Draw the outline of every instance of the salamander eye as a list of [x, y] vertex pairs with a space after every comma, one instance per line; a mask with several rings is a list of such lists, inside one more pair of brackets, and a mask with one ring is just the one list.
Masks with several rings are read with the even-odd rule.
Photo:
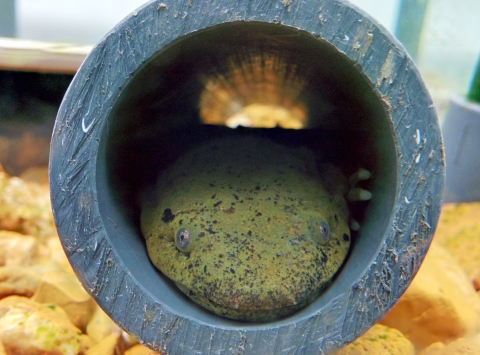
[[320, 238], [320, 242], [322, 245], [326, 243], [329, 240], [330, 236], [330, 228], [328, 222], [324, 221], [321, 221], [319, 224]]
[[175, 239], [175, 243], [178, 249], [183, 252], [189, 252], [193, 243], [192, 242], [192, 237], [189, 231], [185, 228], [181, 228], [177, 231]]

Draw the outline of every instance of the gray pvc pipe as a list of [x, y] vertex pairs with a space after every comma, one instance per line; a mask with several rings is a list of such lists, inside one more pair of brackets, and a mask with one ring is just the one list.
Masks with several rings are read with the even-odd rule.
[[[398, 41], [373, 19], [345, 0], [263, 1], [164, 0], [149, 2], [129, 15], [102, 39], [83, 63], [66, 94], [59, 110], [52, 138], [50, 162], [50, 183], [54, 217], [65, 252], [84, 287], [118, 324], [146, 345], [164, 354], [328, 354], [358, 337], [382, 317], [403, 293], [416, 273], [428, 249], [439, 215], [444, 177], [444, 163], [440, 129], [432, 101], [413, 62]], [[229, 56], [257, 55], [263, 51], [276, 54], [295, 65], [308, 84], [310, 126], [298, 132], [299, 139], [315, 143], [334, 156], [347, 168], [361, 165], [372, 172], [369, 188], [373, 195], [360, 214], [360, 230], [354, 236], [349, 256], [330, 286], [310, 305], [286, 318], [266, 323], [244, 323], [217, 316], [190, 301], [150, 263], [138, 225], [137, 196], [156, 168], [174, 158], [178, 148], [201, 137], [205, 128], [198, 119], [198, 98], [203, 84], [199, 77], [213, 69], [227, 65]]]
[[444, 137], [446, 164], [447, 164], [445, 194], [445, 202], [465, 202], [480, 201], [480, 104], [468, 101], [464, 98], [460, 97], [455, 97], [451, 100], [448, 112], [442, 125], [442, 129]]

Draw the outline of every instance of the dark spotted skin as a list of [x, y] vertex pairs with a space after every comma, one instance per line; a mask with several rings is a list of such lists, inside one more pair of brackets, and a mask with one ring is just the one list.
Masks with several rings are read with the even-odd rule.
[[[235, 139], [218, 139], [201, 145], [187, 153], [161, 175], [154, 193], [143, 204], [141, 224], [150, 258], [154, 265], [177, 284], [180, 289], [193, 300], [208, 309], [222, 316], [245, 321], [267, 321], [285, 316], [303, 307], [313, 300], [330, 281], [345, 260], [350, 244], [349, 214], [344, 197], [346, 190], [345, 178], [332, 166], [323, 166], [320, 173], [313, 154], [306, 149], [293, 149], [254, 137], [249, 136]], [[174, 242], [179, 228], [185, 228], [188, 232], [189, 252], [181, 251]], [[187, 234], [182, 233], [182, 244]]]

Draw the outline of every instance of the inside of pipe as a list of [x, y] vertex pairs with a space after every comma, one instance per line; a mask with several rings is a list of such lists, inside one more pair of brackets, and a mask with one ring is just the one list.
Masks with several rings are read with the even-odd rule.
[[347, 177], [361, 167], [369, 170], [373, 177], [363, 186], [372, 192], [372, 200], [352, 205], [351, 212], [361, 225], [360, 230], [352, 234], [352, 244], [348, 258], [330, 286], [310, 305], [290, 316], [272, 323], [292, 322], [314, 313], [341, 293], [345, 293], [368, 267], [380, 249], [390, 223], [396, 188], [396, 163], [393, 130], [383, 102], [359, 68], [334, 46], [303, 31], [289, 27], [255, 22], [240, 22], [220, 25], [183, 37], [160, 51], [135, 72], [112, 109], [104, 129], [97, 166], [97, 188], [101, 215], [109, 237], [125, 266], [147, 292], [174, 311], [210, 324], [253, 327], [259, 324], [245, 324], [218, 316], [193, 303], [150, 263], [139, 227], [140, 208], [139, 199], [143, 192], [154, 183], [161, 172], [194, 145], [216, 137], [234, 135], [240, 132], [250, 131], [283, 144], [307, 147], [320, 159], [339, 167]]

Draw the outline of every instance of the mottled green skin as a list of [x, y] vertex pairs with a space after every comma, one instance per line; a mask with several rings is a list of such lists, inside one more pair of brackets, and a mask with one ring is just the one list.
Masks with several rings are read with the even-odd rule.
[[[247, 321], [264, 321], [280, 318], [310, 303], [328, 283], [344, 261], [350, 245], [349, 217], [346, 203], [343, 197], [346, 191], [345, 178], [331, 166], [324, 166], [320, 174], [313, 154], [304, 148], [293, 150], [266, 140], [248, 136], [240, 138], [218, 139], [197, 147], [182, 157], [169, 169], [163, 173], [154, 192], [144, 204], [141, 217], [141, 224], [150, 258], [154, 265], [177, 284], [179, 288], [193, 300], [208, 309], [222, 316]], [[182, 226], [191, 232], [193, 247], [189, 253], [181, 252], [174, 243], [176, 232]], [[322, 246], [318, 225], [322, 221], [328, 221], [331, 231], [330, 239]]]

